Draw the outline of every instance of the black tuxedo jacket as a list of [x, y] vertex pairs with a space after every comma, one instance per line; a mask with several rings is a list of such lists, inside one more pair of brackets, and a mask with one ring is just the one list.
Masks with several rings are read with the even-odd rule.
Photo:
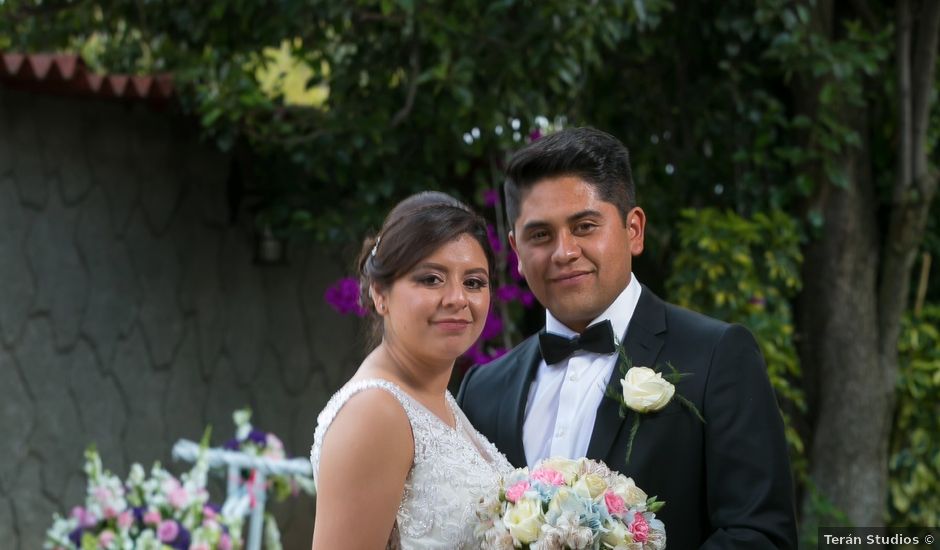
[[[667, 503], [657, 515], [666, 525], [668, 550], [798, 548], [793, 487], [781, 415], [756, 341], [746, 328], [721, 322], [664, 302], [644, 286], [624, 340], [627, 354], [636, 366], [662, 366], [670, 362], [678, 371], [691, 374], [678, 383], [675, 390], [695, 404], [707, 422], [703, 423], [675, 399], [659, 411], [642, 415], [629, 464], [624, 462], [629, 433], [636, 413], [631, 410], [622, 420], [617, 402], [605, 396], [599, 407], [587, 455], [634, 479], [640, 488]], [[464, 377], [457, 400], [472, 424], [498, 447], [517, 468], [526, 464], [522, 438], [524, 415], [530, 385], [541, 359], [537, 335], [527, 339], [509, 353], [488, 365], [471, 369]], [[611, 376], [610, 387], [620, 390], [618, 370]]]

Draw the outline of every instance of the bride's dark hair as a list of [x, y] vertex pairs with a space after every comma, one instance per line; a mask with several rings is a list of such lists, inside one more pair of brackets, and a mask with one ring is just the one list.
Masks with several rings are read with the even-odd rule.
[[385, 289], [442, 246], [466, 234], [474, 238], [481, 246], [487, 259], [489, 276], [492, 281], [495, 264], [494, 254], [489, 242], [485, 221], [465, 204], [450, 195], [435, 191], [426, 191], [411, 196], [401, 201], [390, 211], [377, 235], [365, 239], [358, 261], [360, 289], [360, 303], [370, 311], [373, 322], [372, 343], [377, 344], [381, 337], [381, 320], [375, 313], [373, 301], [369, 295], [370, 284], [375, 283], [380, 288]]

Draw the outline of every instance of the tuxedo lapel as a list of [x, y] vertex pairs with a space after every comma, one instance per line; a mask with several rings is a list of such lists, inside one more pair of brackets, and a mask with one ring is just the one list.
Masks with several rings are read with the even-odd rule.
[[507, 367], [512, 370], [506, 395], [507, 399], [500, 403], [499, 424], [497, 428], [499, 448], [504, 451], [509, 461], [516, 467], [526, 466], [526, 459], [523, 441], [523, 426], [529, 390], [536, 370], [541, 360], [537, 336], [532, 336], [520, 345], [515, 362]]
[[[623, 341], [626, 353], [634, 365], [653, 367], [663, 345], [663, 334], [666, 330], [664, 303], [643, 285], [640, 297]], [[620, 416], [620, 404], [605, 395], [598, 408], [594, 426], [587, 452], [588, 458], [606, 461], [614, 441], [621, 430], [625, 419]], [[607, 391], [621, 392], [620, 380], [619, 361], [608, 382]]]

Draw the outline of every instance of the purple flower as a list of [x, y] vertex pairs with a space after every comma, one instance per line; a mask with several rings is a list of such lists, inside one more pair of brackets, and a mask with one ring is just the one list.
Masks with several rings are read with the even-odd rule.
[[240, 449], [240, 443], [238, 439], [232, 438], [227, 441], [222, 448], [228, 450], [236, 451]]
[[324, 297], [325, 301], [339, 313], [344, 315], [352, 313], [360, 317], [367, 315], [368, 310], [361, 305], [359, 301], [360, 294], [358, 281], [351, 277], [346, 277], [339, 280], [325, 291]]
[[247, 437], [247, 441], [251, 441], [260, 447], [264, 447], [266, 445], [267, 437], [267, 433], [256, 429], [252, 429], [249, 433]]
[[85, 530], [81, 527], [78, 527], [70, 532], [68, 536], [69, 540], [75, 544], [76, 546], [80, 546], [82, 537]]
[[483, 202], [486, 207], [494, 207], [499, 203], [500, 199], [500, 194], [498, 189], [488, 189], [483, 191]]
[[465, 352], [464, 356], [468, 358], [472, 364], [482, 364], [488, 362], [488, 357], [479, 345], [475, 345]]
[[494, 252], [497, 254], [501, 252], [503, 248], [502, 242], [495, 227], [491, 224], [487, 224], [487, 236], [490, 244]]
[[503, 324], [502, 319], [498, 312], [494, 309], [490, 309], [484, 326], [480, 336], [481, 341], [489, 340], [501, 334], [503, 330]]
[[512, 284], [497, 288], [495, 294], [497, 299], [506, 302], [518, 301], [526, 308], [531, 307], [534, 303], [534, 296], [529, 290], [513, 284]]
[[530, 141], [534, 142], [538, 140], [542, 137], [542, 135], [539, 129], [534, 129], [529, 135]]

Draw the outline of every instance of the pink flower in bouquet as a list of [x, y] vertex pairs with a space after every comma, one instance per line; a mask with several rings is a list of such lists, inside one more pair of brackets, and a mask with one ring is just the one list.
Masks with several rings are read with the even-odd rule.
[[605, 503], [607, 507], [608, 511], [611, 515], [622, 515], [626, 510], [625, 502], [622, 498], [611, 491], [607, 490], [604, 495]]
[[649, 537], [649, 525], [644, 516], [640, 513], [636, 513], [633, 522], [630, 526], [630, 531], [633, 536], [633, 540], [636, 542], [646, 542]]
[[200, 542], [194, 544], [190, 546], [189, 550], [210, 550], [210, 546], [206, 543], [204, 542]]
[[103, 511], [103, 514], [106, 519], [115, 519], [118, 515], [118, 511], [112, 506], [106, 506]]
[[541, 468], [531, 473], [531, 479], [556, 486], [561, 486], [565, 484], [564, 478], [563, 474], [555, 470], [547, 468]]
[[150, 509], [144, 514], [143, 519], [144, 523], [150, 525], [158, 525], [161, 523], [162, 519], [161, 515], [159, 511], [154, 509]]
[[531, 486], [527, 481], [521, 481], [516, 483], [507, 489], [506, 494], [506, 500], [513, 503], [517, 502]]
[[204, 519], [209, 520], [215, 520], [218, 515], [216, 511], [210, 506], [203, 506], [203, 513]]
[[79, 527], [86, 528], [92, 527], [96, 525], [98, 521], [93, 513], [80, 506], [77, 506], [73, 508], [71, 515], [78, 523]]
[[219, 540], [218, 545], [218, 550], [231, 550], [232, 546], [232, 542], [230, 536], [226, 533], [222, 533]]
[[133, 525], [134, 519], [132, 513], [128, 511], [120, 513], [117, 519], [118, 527], [123, 530], [128, 530]]
[[106, 547], [113, 543], [115, 536], [114, 532], [110, 530], [105, 530], [99, 534], [98, 541], [101, 546]]
[[174, 489], [171, 490], [167, 496], [169, 502], [175, 509], [181, 509], [185, 507], [189, 499], [189, 496], [185, 488], [177, 485]]
[[162, 542], [171, 542], [175, 540], [179, 533], [179, 527], [175, 520], [167, 520], [160, 523], [157, 532], [158, 539]]

